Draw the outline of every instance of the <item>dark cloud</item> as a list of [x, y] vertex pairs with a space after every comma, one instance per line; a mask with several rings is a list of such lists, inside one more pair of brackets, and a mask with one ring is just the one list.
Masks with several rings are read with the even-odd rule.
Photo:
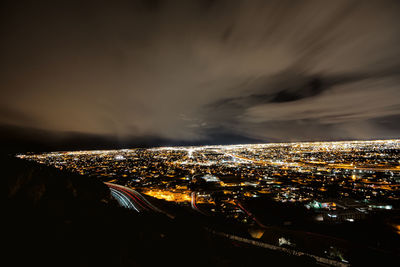
[[17, 110], [14, 110], [11, 108], [0, 107], [0, 121], [11, 124], [17, 121], [18, 122], [25, 124], [32, 124], [38, 121], [34, 118], [28, 114], [25, 113]]
[[209, 142], [241, 142], [306, 139], [379, 138], [395, 135], [396, 131], [393, 122], [400, 113], [399, 79], [400, 53], [400, 5], [398, 1], [207, 1], [2, 1], [0, 32], [2, 36], [0, 47], [0, 123], [40, 129], [58, 135], [69, 132], [106, 137], [125, 144], [130, 140], [153, 139], [155, 143], [165, 140], [182, 144]]
[[281, 91], [277, 93], [271, 101], [272, 102], [285, 102], [298, 100], [304, 98], [315, 96], [321, 93], [325, 90], [325, 86], [320, 78], [316, 77], [317, 78], [312, 78], [306, 85], [302, 86], [297, 90], [293, 91], [294, 90], [286, 89]]

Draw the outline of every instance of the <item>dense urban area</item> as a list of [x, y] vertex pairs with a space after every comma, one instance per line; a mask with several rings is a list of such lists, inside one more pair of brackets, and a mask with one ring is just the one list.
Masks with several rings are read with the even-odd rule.
[[[215, 146], [139, 148], [135, 149], [55, 152], [36, 154], [29, 153], [16, 155], [17, 157], [98, 178], [110, 185], [113, 195], [118, 198], [117, 186], [124, 186], [142, 195], [161, 200], [189, 209], [204, 217], [219, 217], [249, 228], [252, 239], [281, 247], [323, 256], [345, 264], [349, 263], [348, 245], [338, 240], [353, 242], [351, 235], [347, 236], [353, 226], [377, 217], [381, 218], [389, 235], [387, 244], [399, 241], [400, 227], [398, 214], [400, 198], [400, 140], [379, 140], [373, 141], [319, 142], [276, 143], [262, 144]], [[375, 231], [373, 223], [358, 227], [370, 238], [371, 246], [380, 250], [397, 253], [398, 247], [385, 245], [387, 232], [381, 235], [383, 241], [364, 231]], [[312, 245], [304, 243], [305, 233], [309, 233], [307, 238], [315, 239]], [[356, 242], [363, 242], [359, 236], [354, 232]], [[324, 247], [316, 244], [331, 244]]]

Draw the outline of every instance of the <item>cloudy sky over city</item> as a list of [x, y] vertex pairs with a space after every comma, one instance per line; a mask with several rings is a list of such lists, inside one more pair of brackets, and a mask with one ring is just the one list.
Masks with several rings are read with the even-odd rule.
[[223, 142], [224, 136], [235, 136], [235, 142], [253, 140], [262, 142], [304, 140], [369, 139], [400, 137], [400, 2], [396, 1], [205, 1], [153, 1], [2, 1], [1, 13], [0, 76], [0, 125], [31, 129], [38, 129], [56, 134], [77, 133], [111, 137], [120, 140], [150, 137], [178, 142]]

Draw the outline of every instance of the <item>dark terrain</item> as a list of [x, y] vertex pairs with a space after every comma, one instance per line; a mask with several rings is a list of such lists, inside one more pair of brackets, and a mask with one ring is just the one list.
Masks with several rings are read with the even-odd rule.
[[4, 231], [2, 241], [5, 248], [3, 261], [10, 262], [10, 266], [155, 266], [159, 265], [170, 266], [248, 266], [258, 264], [273, 266], [311, 266], [315, 263], [309, 258], [295, 257], [241, 244], [215, 236], [205, 230], [195, 216], [178, 216], [173, 220], [158, 214], [138, 214], [120, 207], [111, 197], [108, 188], [101, 182], [93, 178], [77, 175], [6, 156], [1, 158], [1, 188], [4, 207], [3, 212]]

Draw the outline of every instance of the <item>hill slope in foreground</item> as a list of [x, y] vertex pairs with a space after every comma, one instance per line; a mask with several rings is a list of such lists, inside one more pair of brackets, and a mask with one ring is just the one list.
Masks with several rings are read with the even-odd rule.
[[311, 259], [285, 255], [259, 248], [250, 247], [214, 236], [204, 230], [192, 218], [177, 218], [173, 220], [161, 215], [135, 213], [120, 207], [111, 197], [108, 188], [96, 179], [64, 172], [48, 167], [8, 157], [2, 157], [0, 163], [1, 171], [1, 187], [4, 207], [2, 215], [4, 224], [2, 241], [5, 248], [6, 262], [10, 262], [12, 266], [28, 265], [33, 266], [152, 266], [160, 265], [169, 266], [247, 266], [255, 264], [289, 266], [298, 265], [313, 266]]

